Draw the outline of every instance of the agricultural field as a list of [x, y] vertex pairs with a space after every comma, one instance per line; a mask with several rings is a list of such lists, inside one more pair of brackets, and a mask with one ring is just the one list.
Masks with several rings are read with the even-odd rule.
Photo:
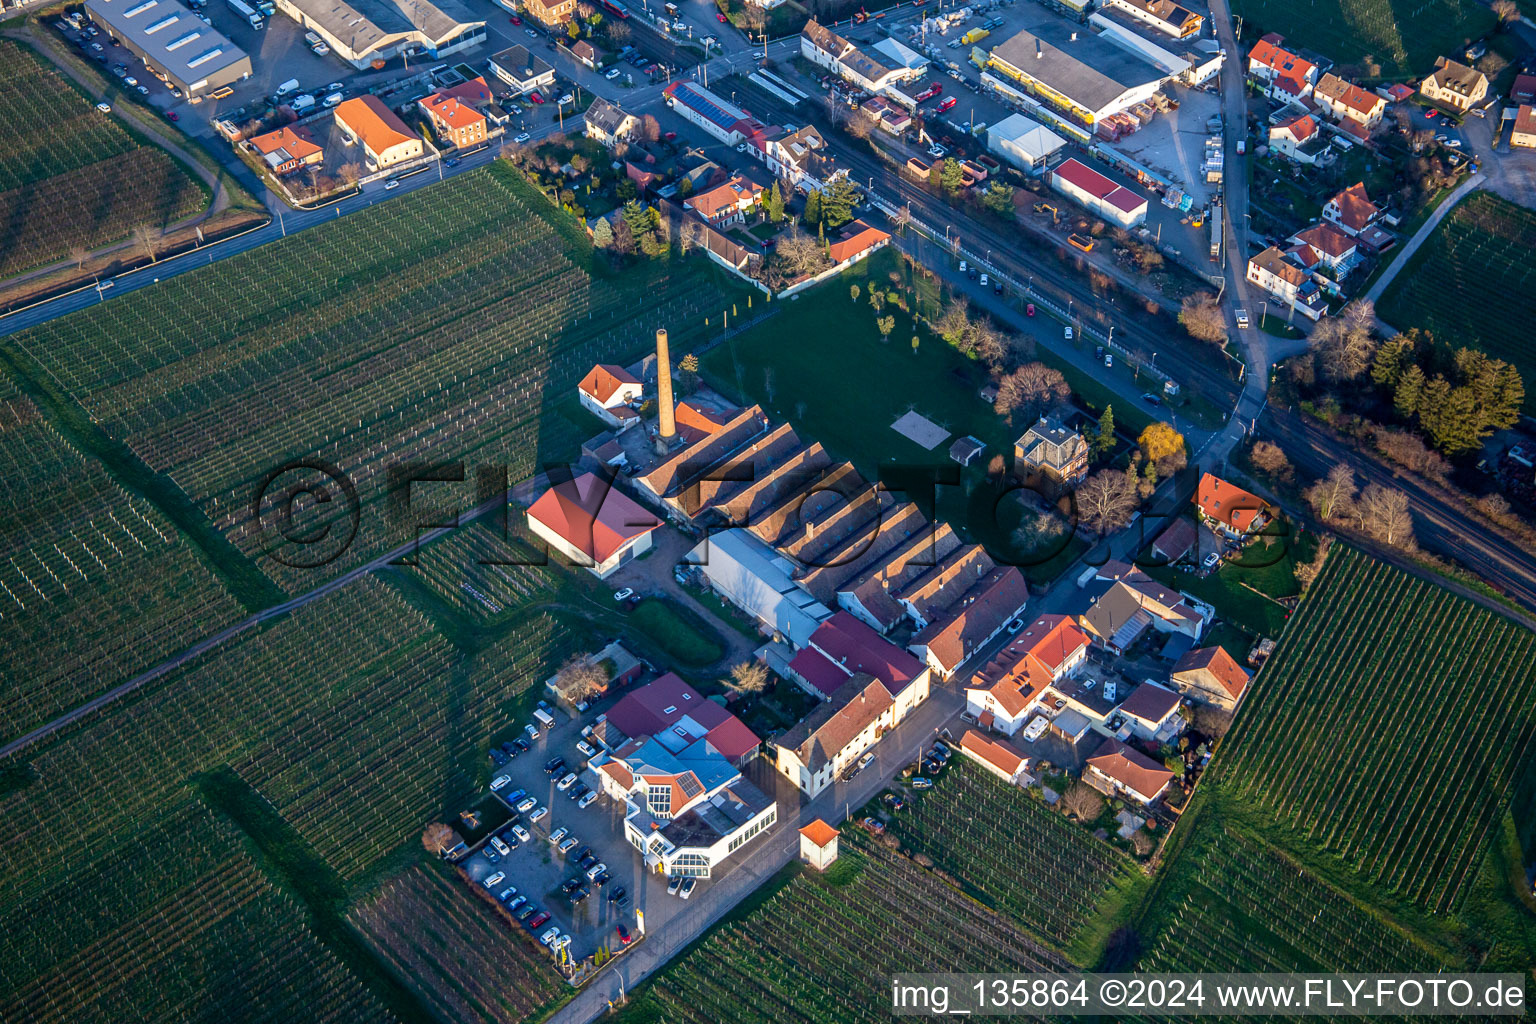
[[208, 203], [202, 187], [166, 152], [132, 137], [115, 118], [101, 113], [68, 79], [28, 46], [0, 39], [0, 226], [0, 279], [71, 256], [76, 248], [92, 249], [128, 238], [137, 226], [158, 229], [202, 211]]
[[402, 982], [413, 989], [438, 1019], [445, 1022], [476, 1021], [518, 1022], [531, 1018], [570, 990], [550, 968], [549, 957], [522, 929], [504, 925], [495, 911], [469, 887], [444, 878], [439, 871], [423, 865], [387, 883], [374, 899], [355, 909], [349, 917], [379, 957]]
[[0, 1019], [44, 1024], [114, 1024], [123, 1020], [288, 1021], [396, 1020], [307, 928], [303, 908], [262, 874], [244, 847], [237, 829], [196, 801], [183, 797], [170, 802], [108, 844], [94, 845], [89, 856], [73, 858], [68, 871], [21, 896], [9, 877], [0, 917], [6, 940], [0, 959]]
[[1322, 574], [1303, 601], [1275, 655], [1266, 664], [1223, 746], [1216, 773], [1223, 800], [1280, 822], [1301, 845], [1321, 850], [1370, 886], [1436, 913], [1454, 912], [1469, 892], [1517, 781], [1529, 770], [1536, 717], [1536, 635], [1493, 612], [1337, 544]]
[[[543, 463], [574, 458], [582, 438], [579, 426], [547, 407], [567, 395], [595, 361], [628, 361], [650, 346], [656, 326], [669, 326], [678, 353], [700, 340], [739, 288], [702, 258], [662, 259], [616, 274], [594, 263], [587, 242], [510, 167], [497, 165], [418, 192], [39, 327], [5, 343], [36, 380], [58, 379], [72, 398], [151, 469], [168, 475], [234, 544], [288, 590], [301, 590], [411, 539], [415, 531], [401, 504], [388, 501], [391, 468], [406, 463], [466, 462], [466, 483], [416, 484], [411, 498], [436, 507], [472, 505], [478, 467], [503, 465], [511, 482], [528, 477]], [[283, 542], [273, 503], [251, 512], [258, 496], [279, 499], [300, 484], [327, 488], [336, 536], [343, 537], [350, 504], [328, 471], [291, 468], [301, 458], [326, 464], [350, 482], [358, 497], [356, 537], [338, 554]]]
[[1147, 936], [1137, 970], [1155, 972], [1419, 971], [1437, 971], [1447, 966], [1440, 955], [1370, 909], [1331, 886], [1266, 842], [1211, 820], [1201, 820], [1197, 831], [1160, 879], [1160, 911]]
[[1140, 872], [1132, 860], [1016, 787], [1007, 785], [961, 756], [932, 790], [915, 797], [912, 808], [895, 814], [889, 828], [905, 850], [925, 853], [940, 871], [957, 880], [968, 894], [1011, 916], [1054, 948], [1069, 950], [1071, 958], [1090, 965], [1099, 950], [1074, 947], [1102, 945], [1103, 934], [1095, 937], [1099, 942], [1078, 943], [1093, 922], [1115, 917], [1103, 904], [1120, 901], [1136, 887]]
[[[1243, 18], [1243, 49], [1248, 49], [1261, 33], [1275, 32], [1285, 36], [1287, 46], [1311, 49], [1340, 64], [1356, 68], [1362, 77], [1380, 76], [1394, 80], [1428, 75], [1437, 56], [1454, 56], [1468, 42], [1492, 30], [1495, 18], [1484, 6], [1451, 0], [1310, 0], [1305, 4], [1282, 0], [1238, 0], [1232, 13]], [[1374, 73], [1368, 65], [1373, 61], [1380, 69]]]
[[0, 377], [0, 463], [10, 469], [0, 480], [0, 538], [6, 553], [0, 561], [0, 645], [7, 653], [7, 684], [0, 696], [0, 737], [12, 739], [124, 681], [238, 619], [244, 611], [156, 506], [121, 489], [97, 460], [84, 456], [47, 422], [37, 406]]
[[627, 1024], [658, 1020], [673, 1024], [790, 1024], [835, 1021], [847, 1023], [889, 1021], [890, 979], [894, 973], [939, 969], [960, 972], [1067, 971], [1069, 963], [1040, 945], [1008, 918], [982, 907], [925, 869], [848, 829], [839, 844], [839, 861], [823, 876], [805, 871], [749, 913], [708, 935], [631, 1001], [621, 1020]]
[[546, 564], [543, 549], [514, 534], [503, 539], [488, 524], [465, 525], [422, 549], [411, 572], [463, 617], [478, 622], [492, 621], [526, 607], [553, 592], [557, 568]]
[[[1419, 327], [1432, 333], [1441, 343], [1455, 347], [1472, 346], [1515, 365], [1526, 382], [1536, 382], [1536, 348], [1526, 327], [1536, 316], [1536, 293], [1527, 255], [1536, 245], [1536, 213], [1488, 192], [1474, 191], [1450, 212], [1389, 285], [1377, 307], [1382, 319], [1400, 329]], [[1525, 413], [1536, 414], [1536, 386], [1527, 383]]]

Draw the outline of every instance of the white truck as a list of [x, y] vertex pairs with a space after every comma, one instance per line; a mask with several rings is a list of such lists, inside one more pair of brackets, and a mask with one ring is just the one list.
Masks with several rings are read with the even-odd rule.
[[242, 0], [226, 0], [230, 8], [247, 21], [252, 28], [259, 30], [264, 28], [264, 21], [260, 13]]
[[556, 721], [551, 714], [541, 709], [534, 709], [533, 716], [546, 730], [551, 729], [555, 726]]

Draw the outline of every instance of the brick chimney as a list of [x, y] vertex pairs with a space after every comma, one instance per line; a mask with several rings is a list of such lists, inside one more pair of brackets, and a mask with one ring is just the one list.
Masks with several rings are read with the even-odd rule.
[[670, 446], [676, 437], [674, 406], [668, 336], [667, 330], [663, 328], [656, 331], [658, 429], [658, 447]]

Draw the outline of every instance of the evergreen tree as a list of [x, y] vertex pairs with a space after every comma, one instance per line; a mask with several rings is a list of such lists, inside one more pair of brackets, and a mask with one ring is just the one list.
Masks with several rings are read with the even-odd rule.
[[783, 220], [785, 203], [777, 181], [775, 181], [769, 190], [765, 204], [765, 212], [770, 223], [777, 224]]
[[1407, 419], [1413, 419], [1418, 413], [1423, 400], [1426, 378], [1421, 368], [1411, 364], [1402, 373], [1396, 381], [1393, 399], [1397, 413]]
[[812, 189], [809, 193], [804, 207], [803, 220], [808, 225], [821, 225], [823, 216], [822, 211], [822, 199], [820, 190]]
[[1408, 366], [1413, 365], [1413, 347], [1411, 341], [1401, 334], [1380, 346], [1373, 361], [1371, 372], [1372, 381], [1392, 392]]
[[1115, 426], [1112, 405], [1106, 406], [1098, 421], [1098, 428], [1091, 441], [1092, 454], [1096, 457], [1101, 457], [1115, 447]]
[[853, 211], [862, 198], [857, 187], [847, 176], [836, 178], [820, 197], [819, 206], [822, 221], [826, 222], [829, 227], [836, 228], [853, 220]]
[[612, 228], [605, 216], [598, 219], [594, 227], [594, 245], [599, 248], [606, 249], [613, 245], [614, 237]]

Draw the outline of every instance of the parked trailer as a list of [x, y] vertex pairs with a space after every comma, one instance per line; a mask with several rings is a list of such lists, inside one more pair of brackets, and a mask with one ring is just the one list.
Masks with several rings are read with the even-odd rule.
[[1210, 247], [1209, 256], [1212, 261], [1219, 260], [1221, 254], [1222, 238], [1222, 228], [1223, 220], [1221, 207], [1213, 207], [1210, 218]]
[[264, 28], [264, 21], [260, 13], [242, 0], [226, 0], [230, 8], [247, 21], [253, 29], [260, 29]]

